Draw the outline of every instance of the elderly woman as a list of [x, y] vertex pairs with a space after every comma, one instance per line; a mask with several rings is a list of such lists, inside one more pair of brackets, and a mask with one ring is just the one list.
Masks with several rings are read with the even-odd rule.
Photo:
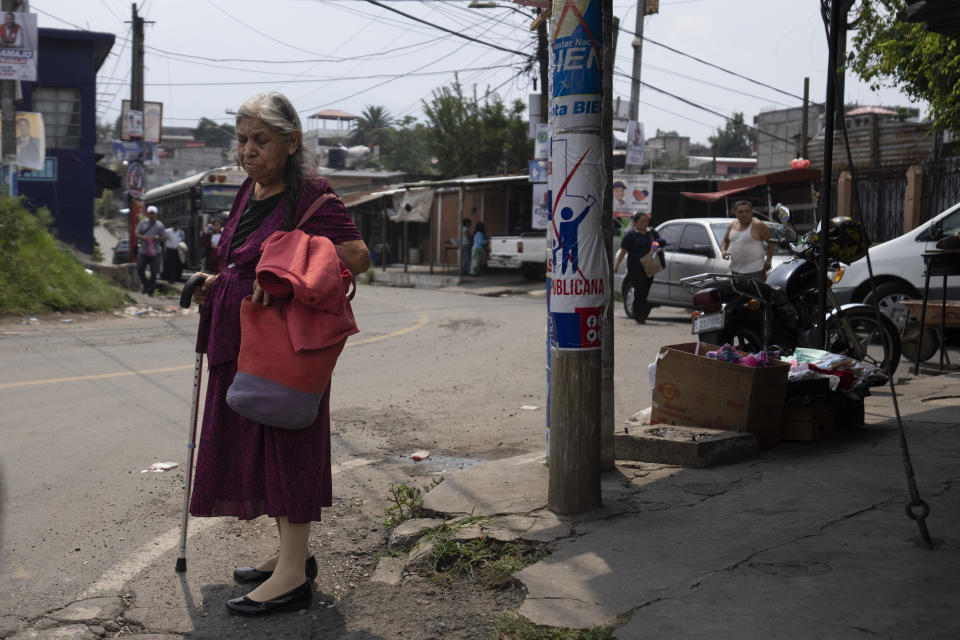
[[[216, 248], [224, 271], [207, 277], [196, 297], [202, 302], [197, 351], [206, 353], [210, 370], [190, 513], [195, 516], [235, 516], [244, 520], [266, 515], [276, 518], [280, 537], [279, 553], [255, 566], [235, 569], [234, 578], [239, 584], [259, 585], [246, 595], [226, 602], [231, 613], [257, 616], [309, 607], [317, 564], [307, 550], [311, 522], [321, 520], [321, 509], [332, 505], [330, 441], [329, 386], [323, 397], [316, 422], [302, 430], [287, 430], [260, 424], [235, 414], [226, 403], [226, 393], [236, 373], [240, 341], [240, 303], [246, 295], [261, 304], [271, 304], [271, 298], [254, 283], [260, 244], [275, 230], [292, 230], [313, 202], [333, 190], [326, 180], [308, 171], [299, 117], [288, 98], [273, 91], [249, 98], [238, 110], [236, 120], [238, 161], [249, 176], [240, 188]], [[356, 275], [369, 267], [369, 253], [341, 200], [332, 197], [300, 228], [308, 234], [325, 236], [333, 242], [342, 260]]]

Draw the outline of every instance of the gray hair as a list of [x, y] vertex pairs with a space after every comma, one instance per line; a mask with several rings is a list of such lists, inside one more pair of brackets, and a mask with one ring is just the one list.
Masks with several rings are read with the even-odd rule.
[[237, 111], [236, 118], [237, 124], [242, 119], [247, 118], [259, 120], [282, 135], [288, 141], [296, 133], [300, 133], [300, 144], [297, 150], [288, 158], [284, 172], [284, 181], [285, 187], [283, 199], [286, 204], [286, 213], [283, 228], [287, 230], [293, 229], [296, 223], [294, 216], [302, 187], [311, 172], [308, 167], [313, 164], [314, 157], [303, 145], [301, 121], [294, 107], [287, 97], [277, 91], [269, 91], [254, 96], [246, 100]]

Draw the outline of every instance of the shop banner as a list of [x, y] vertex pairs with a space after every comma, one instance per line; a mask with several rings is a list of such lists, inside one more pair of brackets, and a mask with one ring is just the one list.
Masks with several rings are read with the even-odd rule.
[[0, 25], [0, 80], [18, 80], [35, 82], [37, 78], [37, 53], [38, 45], [37, 18], [36, 14], [15, 12], [3, 12], [3, 21]]
[[550, 181], [551, 199], [551, 217], [548, 234], [549, 249], [548, 270], [551, 285], [548, 305], [551, 346], [563, 349], [599, 349], [601, 320], [608, 299], [609, 283], [608, 262], [601, 229], [602, 209], [599, 187], [602, 183], [602, 167], [601, 138], [595, 134], [554, 134], [551, 144], [553, 161]]
[[652, 210], [653, 190], [653, 174], [625, 174], [614, 177], [613, 187], [613, 209], [615, 217], [628, 217], [637, 212], [651, 214]]
[[552, 97], [549, 119], [553, 133], [578, 128], [599, 128], [601, 123], [602, 75], [600, 71], [602, 56], [601, 46], [602, 42], [601, 0], [554, 0], [551, 16], [553, 40], [550, 65]]

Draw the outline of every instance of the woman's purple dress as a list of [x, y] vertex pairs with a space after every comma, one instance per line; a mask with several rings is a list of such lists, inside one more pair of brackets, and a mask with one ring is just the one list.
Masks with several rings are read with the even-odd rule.
[[[329, 387], [323, 397], [318, 418], [311, 426], [298, 430], [289, 430], [263, 425], [239, 416], [226, 404], [226, 393], [236, 372], [240, 341], [240, 305], [243, 298], [252, 293], [260, 244], [272, 233], [280, 229], [284, 218], [283, 199], [241, 246], [231, 252], [230, 246], [242, 212], [252, 191], [252, 181], [248, 178], [239, 191], [222, 234], [217, 251], [225, 268], [215, 281], [202, 307], [196, 350], [207, 354], [209, 375], [190, 511], [193, 516], [234, 516], [249, 520], [262, 515], [285, 516], [293, 523], [320, 521], [322, 508], [332, 505], [330, 442]], [[334, 199], [321, 207], [301, 228], [309, 234], [326, 236], [335, 244], [362, 239], [341, 200]], [[316, 198], [333, 190], [324, 178], [314, 177], [304, 183], [296, 214], [298, 220]]]

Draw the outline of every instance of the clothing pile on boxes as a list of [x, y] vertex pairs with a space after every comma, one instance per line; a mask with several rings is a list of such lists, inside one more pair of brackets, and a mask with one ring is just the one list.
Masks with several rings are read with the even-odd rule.
[[651, 424], [670, 424], [748, 432], [755, 435], [762, 449], [776, 446], [781, 440], [800, 441], [815, 441], [827, 436], [836, 428], [858, 426], [864, 423], [863, 398], [870, 394], [869, 388], [887, 382], [886, 374], [874, 366], [849, 357], [815, 349], [798, 348], [787, 356], [774, 349], [752, 354], [738, 351], [728, 344], [720, 346], [698, 342], [662, 346], [655, 362], [649, 366], [652, 392]]

